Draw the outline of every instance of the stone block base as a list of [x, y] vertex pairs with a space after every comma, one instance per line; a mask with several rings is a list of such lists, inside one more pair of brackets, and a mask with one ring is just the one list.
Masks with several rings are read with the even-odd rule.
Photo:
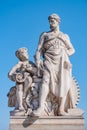
[[85, 130], [84, 125], [84, 118], [81, 116], [82, 117], [78, 116], [80, 117], [76, 116], [59, 116], [53, 117], [55, 116], [41, 117], [35, 117], [19, 116], [10, 116], [10, 129], [8, 130]]

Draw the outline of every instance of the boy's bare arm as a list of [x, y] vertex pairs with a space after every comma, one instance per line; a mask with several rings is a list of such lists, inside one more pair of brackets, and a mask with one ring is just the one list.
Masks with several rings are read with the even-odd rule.
[[14, 73], [15, 73], [17, 69], [21, 67], [21, 63], [20, 62], [14, 66], [10, 71], [8, 74], [8, 76], [12, 81], [12, 77]]

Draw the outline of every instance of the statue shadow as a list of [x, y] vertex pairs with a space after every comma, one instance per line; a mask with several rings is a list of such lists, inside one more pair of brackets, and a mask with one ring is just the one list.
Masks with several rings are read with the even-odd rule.
[[28, 117], [24, 120], [23, 124], [23, 128], [24, 126], [25, 128], [33, 124], [39, 117], [37, 116], [27, 116]]

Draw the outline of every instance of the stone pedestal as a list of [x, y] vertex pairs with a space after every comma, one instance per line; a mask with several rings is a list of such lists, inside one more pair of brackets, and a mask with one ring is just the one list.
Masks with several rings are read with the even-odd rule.
[[59, 116], [53, 117], [55, 116], [41, 117], [35, 117], [19, 116], [10, 116], [10, 129], [8, 130], [85, 130], [84, 125], [84, 118], [81, 116]]

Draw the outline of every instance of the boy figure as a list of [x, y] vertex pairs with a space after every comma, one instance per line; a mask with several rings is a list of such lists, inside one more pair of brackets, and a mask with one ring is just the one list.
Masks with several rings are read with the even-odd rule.
[[28, 57], [28, 52], [27, 48], [20, 48], [16, 51], [15, 55], [16, 53], [16, 57], [20, 60], [19, 61], [11, 70], [8, 75], [9, 77], [12, 81], [16, 81], [16, 90], [17, 104], [15, 109], [20, 110], [24, 110], [23, 103], [23, 99], [25, 99], [27, 95], [28, 90], [30, 87], [32, 83], [32, 75], [34, 72], [34, 71], [31, 64], [29, 64]]

